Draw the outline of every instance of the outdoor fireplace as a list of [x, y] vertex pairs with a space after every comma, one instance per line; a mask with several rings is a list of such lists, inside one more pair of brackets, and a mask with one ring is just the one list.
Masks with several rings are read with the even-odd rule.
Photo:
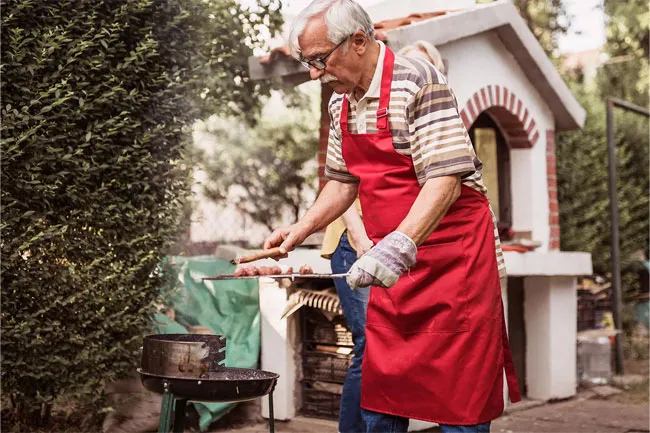
[[353, 344], [352, 335], [345, 321], [338, 296], [332, 279], [303, 279], [297, 278], [293, 281], [285, 280], [278, 283], [276, 288], [285, 290], [286, 302], [280, 319], [291, 328], [286, 337], [293, 350], [292, 356], [294, 364], [294, 410], [301, 415], [334, 420], [338, 419], [340, 401], [344, 382], [353, 352]]
[[338, 419], [340, 399], [344, 381], [352, 356], [352, 335], [346, 324], [343, 316], [339, 314], [334, 315], [318, 308], [304, 307], [300, 310], [301, 351], [300, 355], [302, 370], [301, 380], [302, 400], [300, 412], [305, 415], [330, 419]]

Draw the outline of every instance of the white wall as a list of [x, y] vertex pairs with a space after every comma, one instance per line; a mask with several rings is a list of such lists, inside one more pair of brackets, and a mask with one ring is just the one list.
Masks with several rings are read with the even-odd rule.
[[545, 400], [572, 397], [576, 392], [577, 381], [576, 362], [577, 298], [575, 277], [527, 277], [524, 281], [524, 308], [526, 332], [526, 379], [528, 398]]
[[[274, 372], [280, 375], [274, 391], [274, 419], [287, 420], [293, 418], [296, 414], [295, 395], [297, 367], [295, 363], [296, 351], [292, 344], [295, 333], [295, 316], [285, 319], [280, 319], [286, 304], [286, 290], [279, 287], [276, 281], [266, 278], [262, 278], [259, 285], [260, 295], [261, 329], [261, 366], [263, 370]], [[268, 398], [262, 398], [262, 416], [269, 418]]]
[[520, 99], [536, 123], [539, 138], [533, 149], [517, 149], [511, 151], [512, 185], [513, 229], [517, 231], [532, 231], [534, 239], [545, 243], [536, 251], [547, 251], [550, 232], [546, 167], [546, 130], [554, 128], [554, 119], [550, 110], [537, 90], [528, 80], [520, 67], [495, 33], [489, 32], [439, 46], [442, 57], [448, 61], [449, 71], [449, 82], [456, 96], [461, 110], [476, 91], [489, 85], [498, 85], [506, 87]]

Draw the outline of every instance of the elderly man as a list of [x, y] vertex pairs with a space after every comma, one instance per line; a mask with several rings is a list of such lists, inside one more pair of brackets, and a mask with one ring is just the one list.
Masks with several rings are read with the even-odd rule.
[[[370, 287], [351, 288], [344, 278], [336, 278], [334, 282], [344, 315], [353, 340], [353, 356], [350, 362], [341, 393], [338, 429], [339, 433], [350, 433], [363, 431], [363, 423], [361, 405], [361, 371], [363, 355], [365, 348], [365, 319], [369, 296]], [[355, 199], [355, 204], [326, 228], [322, 245], [321, 256], [331, 260], [332, 273], [348, 273], [357, 258], [366, 253], [374, 244], [368, 237], [361, 216], [359, 201]], [[399, 50], [400, 55], [425, 59], [434, 65], [439, 72], [445, 73], [445, 65], [437, 49], [427, 41], [417, 41]]]
[[520, 399], [507, 339], [500, 286], [505, 271], [493, 217], [481, 176], [481, 168], [445, 77], [428, 61], [396, 55], [375, 37], [370, 16], [353, 0], [316, 0], [304, 9], [293, 24], [289, 40], [294, 54], [309, 68], [311, 77], [329, 84], [335, 92], [328, 105], [331, 121], [326, 173], [330, 180], [308, 212], [296, 224], [276, 230], [265, 240], [265, 248], [279, 246], [288, 252], [345, 212], [359, 195], [366, 231], [375, 245], [355, 262], [347, 279], [352, 289], [372, 285], [366, 320], [366, 345], [362, 368], [362, 397], [363, 419], [366, 432], [406, 432], [409, 418], [439, 423], [444, 432], [483, 432], [503, 410], [503, 380], [505, 372], [512, 402]]

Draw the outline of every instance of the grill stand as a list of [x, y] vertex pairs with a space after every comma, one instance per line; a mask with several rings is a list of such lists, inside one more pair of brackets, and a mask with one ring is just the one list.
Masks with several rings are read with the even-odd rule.
[[[177, 399], [173, 393], [169, 389], [169, 382], [164, 381], [164, 390], [161, 408], [158, 433], [169, 433], [172, 425], [172, 412], [174, 412], [173, 433], [183, 433], [184, 431], [186, 402], [187, 403], [188, 399], [180, 398]], [[274, 433], [273, 391], [272, 389], [269, 395], [269, 432]]]

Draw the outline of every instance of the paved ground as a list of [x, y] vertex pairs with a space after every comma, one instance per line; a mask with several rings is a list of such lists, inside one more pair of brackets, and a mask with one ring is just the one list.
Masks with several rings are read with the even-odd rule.
[[650, 431], [649, 410], [648, 405], [643, 403], [625, 404], [607, 400], [593, 399], [584, 400], [579, 397], [568, 401], [551, 404], [546, 404], [528, 409], [505, 414], [500, 418], [494, 421], [491, 429], [493, 433], [520, 433], [555, 432], [578, 433], [621, 433], [644, 432]]
[[[650, 432], [649, 408], [647, 403], [623, 403], [610, 399], [599, 399], [590, 393], [581, 395], [571, 400], [554, 403], [542, 404], [531, 402], [514, 407], [500, 418], [494, 421], [491, 429], [493, 433], [627, 433]], [[276, 422], [276, 433], [299, 433], [304, 432], [337, 433], [336, 422], [300, 417], [289, 422]], [[253, 426], [229, 431], [240, 433], [268, 433], [268, 424], [258, 424]], [[435, 428], [426, 431], [433, 432], [440, 430]]]

